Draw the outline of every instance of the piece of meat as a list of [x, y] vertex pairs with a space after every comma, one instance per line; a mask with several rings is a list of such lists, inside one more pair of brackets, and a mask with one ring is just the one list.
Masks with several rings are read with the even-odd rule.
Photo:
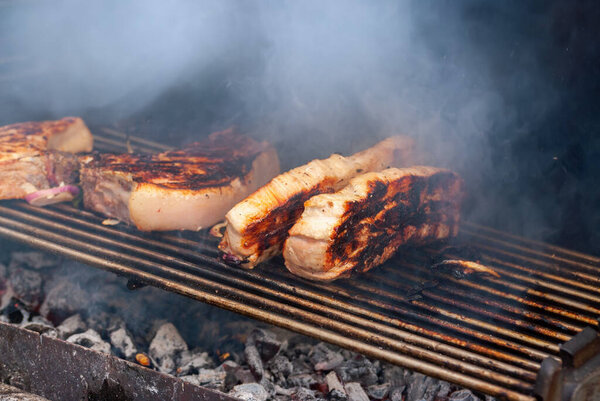
[[93, 146], [93, 138], [89, 130], [81, 118], [68, 117], [55, 121], [28, 122], [9, 125], [0, 127], [0, 199], [14, 199], [23, 198], [29, 194], [43, 189], [47, 189], [62, 184], [74, 184], [77, 179], [77, 158], [71, 153], [86, 152], [91, 151]]
[[420, 245], [457, 235], [459, 224], [460, 206], [463, 196], [463, 183], [457, 174], [448, 170], [424, 166], [416, 166], [402, 169], [394, 168], [362, 175], [351, 180], [348, 186], [335, 193], [318, 195], [311, 198], [304, 204], [304, 212], [290, 231], [283, 250], [286, 266], [290, 272], [309, 279], [327, 281], [347, 276], [352, 272], [363, 272], [381, 264], [391, 257], [399, 246], [406, 244]]
[[252, 268], [257, 264], [279, 253], [291, 227], [303, 211], [303, 205], [305, 201], [316, 194], [332, 192], [342, 188], [355, 176], [370, 171], [378, 171], [388, 167], [409, 164], [413, 141], [406, 137], [396, 136], [382, 141], [371, 148], [347, 157], [335, 154], [325, 160], [314, 160], [305, 165], [293, 169], [276, 177], [263, 187], [231, 209], [226, 216], [226, 229], [219, 247], [224, 253], [225, 259], [236, 262], [247, 268]]
[[122, 221], [132, 223], [142, 231], [197, 230], [208, 227], [223, 219], [226, 212], [236, 203], [265, 183], [279, 172], [279, 161], [275, 149], [266, 143], [259, 143], [248, 137], [236, 134], [231, 129], [211, 134], [206, 141], [194, 143], [182, 149], [152, 155], [134, 154], [98, 154], [82, 157], [80, 173], [84, 197], [84, 207]]

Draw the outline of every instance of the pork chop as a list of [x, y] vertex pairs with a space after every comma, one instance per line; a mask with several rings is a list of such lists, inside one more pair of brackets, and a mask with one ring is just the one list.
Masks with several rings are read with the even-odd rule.
[[122, 221], [132, 223], [141, 231], [196, 230], [208, 227], [223, 219], [226, 212], [235, 204], [265, 183], [279, 172], [279, 161], [275, 149], [266, 143], [261, 143], [228, 130], [211, 134], [207, 140], [192, 144], [182, 149], [169, 151], [158, 154], [98, 154], [82, 157], [80, 174], [84, 197], [84, 207]]
[[335, 154], [325, 160], [314, 160], [305, 165], [293, 169], [276, 177], [267, 184], [231, 209], [226, 216], [226, 229], [219, 247], [224, 253], [226, 259], [240, 264], [246, 268], [250, 268], [280, 252], [289, 230], [303, 211], [303, 205], [306, 200], [315, 195], [335, 191], [344, 187], [350, 179], [365, 172], [381, 170], [385, 168], [409, 163], [412, 146], [412, 142], [408, 137], [396, 136], [381, 141], [373, 147], [348, 157]]
[[462, 181], [456, 174], [448, 170], [423, 166], [399, 169], [394, 168], [362, 175], [351, 180], [348, 186], [335, 193], [314, 196], [305, 203], [302, 215], [291, 229], [283, 250], [286, 266], [290, 272], [309, 279], [327, 281], [347, 276], [352, 272], [363, 272], [381, 264], [391, 257], [400, 246], [405, 244], [420, 245], [454, 236], [458, 233], [461, 200], [463, 196]]
[[76, 184], [78, 162], [74, 153], [91, 151], [93, 146], [93, 136], [81, 118], [68, 117], [55, 121], [27, 122], [14, 124], [0, 127], [0, 199], [19, 199], [33, 193], [63, 184]]

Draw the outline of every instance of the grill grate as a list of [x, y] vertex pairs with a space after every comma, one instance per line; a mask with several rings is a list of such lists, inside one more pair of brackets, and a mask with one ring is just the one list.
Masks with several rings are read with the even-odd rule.
[[[402, 252], [387, 264], [355, 278], [326, 284], [309, 282], [288, 274], [279, 258], [248, 271], [226, 265], [219, 260], [215, 240], [205, 232], [161, 233], [141, 233], [125, 225], [103, 226], [103, 217], [63, 204], [45, 208], [33, 207], [21, 201], [8, 201], [0, 204], [0, 235], [51, 251], [112, 272], [344, 347], [488, 394], [514, 400], [532, 401], [535, 382], [542, 361], [549, 356], [558, 357], [560, 345], [588, 326], [597, 328], [600, 315], [600, 258], [525, 239], [466, 222], [455, 245], [467, 245], [499, 274], [501, 278], [473, 275], [458, 279], [451, 272], [431, 271], [430, 267], [439, 250], [435, 247]], [[96, 136], [96, 147], [103, 151], [124, 151], [126, 142], [141, 151], [165, 150], [165, 146], [134, 137], [128, 138], [111, 129], [101, 129], [106, 136]]]

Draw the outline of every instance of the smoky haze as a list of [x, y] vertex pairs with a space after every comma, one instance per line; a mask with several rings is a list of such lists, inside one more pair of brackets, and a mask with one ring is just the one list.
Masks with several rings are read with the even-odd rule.
[[[472, 195], [467, 201], [468, 217], [499, 222], [510, 213], [508, 229], [541, 239], [549, 235], [559, 218], [540, 207], [532, 197], [521, 196], [523, 170], [542, 175], [545, 171], [532, 171], [518, 151], [518, 140], [541, 127], [560, 99], [542, 60], [545, 45], [539, 38], [550, 34], [549, 6], [539, 10], [516, 1], [499, 2], [381, 1], [260, 1], [135, 1], [79, 1], [3, 3], [3, 57], [18, 57], [5, 68], [15, 73], [1, 80], [2, 124], [27, 119], [81, 115], [95, 123], [136, 125], [135, 134], [165, 140], [189, 141], [234, 123], [252, 135], [272, 141], [280, 151], [285, 169], [332, 152], [350, 153], [389, 135], [403, 133], [413, 136], [430, 164], [451, 167], [464, 175]], [[533, 149], [545, 169], [556, 155], [552, 146], [544, 150]]]

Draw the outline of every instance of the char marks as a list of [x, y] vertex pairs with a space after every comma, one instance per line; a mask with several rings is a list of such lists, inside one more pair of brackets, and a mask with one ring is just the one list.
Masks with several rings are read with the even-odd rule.
[[88, 164], [89, 168], [104, 170], [131, 175], [134, 182], [152, 184], [167, 189], [196, 190], [230, 185], [232, 181], [238, 178], [243, 181], [252, 169], [252, 164], [258, 155], [266, 149], [266, 144], [257, 142], [248, 137], [236, 134], [229, 130], [211, 135], [206, 141], [193, 143], [182, 149], [152, 155], [144, 154], [96, 154]]

